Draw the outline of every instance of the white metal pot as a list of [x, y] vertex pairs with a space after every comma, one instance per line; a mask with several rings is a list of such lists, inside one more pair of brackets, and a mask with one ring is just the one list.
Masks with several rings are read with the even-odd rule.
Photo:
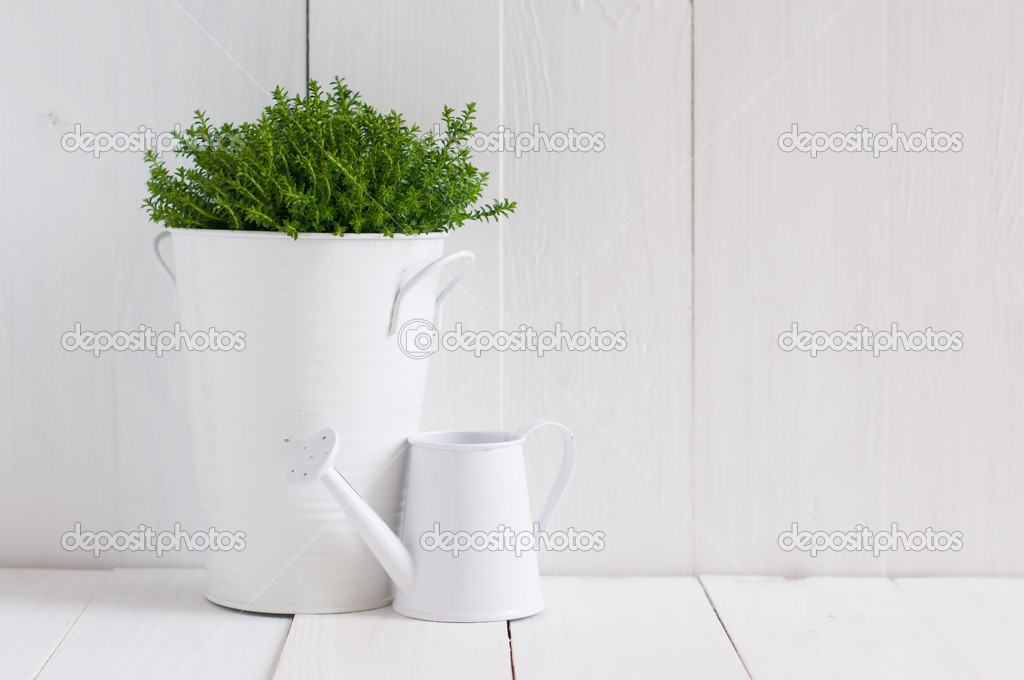
[[[400, 527], [408, 435], [419, 430], [428, 362], [407, 357], [393, 334], [407, 319], [435, 319], [441, 300], [472, 266], [473, 254], [465, 250], [442, 257], [444, 234], [406, 236], [301, 234], [296, 241], [280, 233], [180, 230], [161, 233], [154, 245], [159, 259], [161, 239], [173, 238], [174, 271], [159, 261], [175, 283], [182, 330], [245, 333], [242, 351], [185, 351], [185, 361], [191, 423], [204, 520], [217, 531], [244, 532], [244, 550], [207, 550], [207, 599], [233, 608], [270, 613], [328, 613], [362, 610], [386, 605], [392, 598], [391, 581], [325, 488], [316, 494], [284, 484], [280, 469], [306, 433], [329, 426], [338, 432], [342, 463], [350, 479], [391, 527]], [[459, 259], [463, 265], [450, 283], [438, 294], [440, 266]]]

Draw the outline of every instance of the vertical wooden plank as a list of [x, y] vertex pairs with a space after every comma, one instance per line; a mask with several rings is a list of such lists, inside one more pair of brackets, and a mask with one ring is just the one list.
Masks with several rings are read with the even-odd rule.
[[[955, 3], [796, 2], [697, 2], [695, 55], [696, 489], [699, 570], [785, 573], [1020, 573], [1024, 548], [998, 540], [1024, 508], [1018, 493], [1022, 471], [1011, 463], [1021, 441], [1019, 417], [1024, 391], [1016, 375], [1024, 309], [1020, 304], [1022, 193], [1015, 140], [1020, 130], [1024, 78], [1014, 66], [1024, 56], [1014, 34], [1024, 19], [1014, 2], [993, 2], [966, 22]], [[778, 550], [777, 537], [795, 522], [809, 530], [889, 529], [963, 531], [966, 547], [960, 552], [827, 553], [816, 556]], [[778, 336], [796, 321], [802, 331], [851, 331], [859, 325], [880, 329], [964, 331], [964, 349], [959, 352], [831, 352], [815, 357], [779, 349]], [[958, 153], [827, 153], [817, 156], [779, 150], [778, 137], [795, 125], [808, 132], [883, 130], [963, 132], [965, 149]]]
[[220, 607], [205, 600], [203, 593], [205, 575], [199, 570], [171, 569], [117, 569], [107, 580], [38, 676], [42, 680], [75, 677], [101, 677], [111, 680], [137, 678], [207, 678], [220, 680], [270, 678], [289, 629], [292, 617], [243, 613]]
[[[382, 111], [396, 110], [425, 130], [440, 123], [443, 106], [448, 105], [459, 110], [468, 102], [477, 102], [477, 126], [484, 132], [495, 130], [499, 117], [499, 3], [466, 0], [405, 3], [395, 0], [367, 3], [339, 3], [328, 0], [310, 0], [310, 76], [324, 83], [340, 75], [370, 103]], [[477, 358], [471, 354], [442, 352], [432, 357], [423, 421], [425, 428], [447, 428], [495, 427], [499, 424], [500, 360], [494, 353]], [[445, 301], [443, 328], [450, 329], [459, 321], [468, 330], [497, 330], [501, 320], [499, 241], [500, 223], [472, 223], [450, 232], [445, 251], [471, 249], [478, 257], [472, 271]], [[486, 201], [501, 194], [498, 155], [493, 153], [476, 154], [474, 164], [491, 174], [482, 199]]]
[[414, 677], [426, 680], [493, 679], [511, 680], [512, 672], [506, 623], [452, 624], [417, 621], [397, 615], [389, 608], [339, 615], [297, 615], [281, 656], [274, 680], [313, 680], [344, 677], [361, 678], [391, 678]]
[[931, 625], [941, 633], [946, 644], [967, 662], [980, 677], [993, 679], [1015, 677], [1024, 667], [1024, 651], [1020, 643], [1024, 622], [1024, 579], [940, 578], [896, 579], [896, 586], [922, 613]]
[[852, 329], [858, 322], [878, 326], [889, 318], [885, 280], [877, 277], [891, 262], [886, 239], [886, 164], [863, 155], [837, 154], [812, 159], [779, 151], [776, 139], [795, 122], [810, 131], [853, 129], [858, 123], [877, 129], [886, 123], [883, 15], [876, 2], [764, 3], [736, 1], [695, 4], [695, 396], [697, 520], [703, 529], [695, 543], [699, 571], [827, 572], [832, 569], [881, 574], [881, 561], [866, 562], [858, 555], [784, 553], [776, 545], [778, 535], [796, 521], [809, 528], [851, 529], [858, 522], [878, 528], [883, 515], [884, 436], [888, 422], [880, 402], [848, 397], [880, 388], [884, 359], [848, 354], [812, 358], [779, 350], [776, 338], [795, 321], [812, 330]]
[[0, 638], [4, 641], [0, 648], [0, 665], [6, 678], [32, 678], [37, 674], [106, 579], [108, 572], [92, 571], [27, 570], [5, 570], [0, 570]]
[[[506, 192], [521, 203], [518, 214], [505, 231], [503, 243], [507, 329], [526, 324], [538, 332], [606, 330], [627, 332], [625, 351], [552, 352], [540, 357], [524, 352], [505, 355], [505, 411], [508, 426], [539, 416], [563, 421], [576, 432], [580, 453], [575, 475], [556, 519], [556, 526], [606, 532], [608, 545], [602, 553], [567, 552], [542, 555], [542, 567], [551, 574], [684, 574], [691, 568], [691, 448], [690, 93], [690, 7], [688, 3], [558, 3], [512, 0], [503, 5], [504, 124], [517, 133], [588, 133], [601, 136], [602, 148], [589, 151], [505, 153], [504, 163]], [[555, 457], [531, 452], [529, 462], [535, 505], [539, 507], [555, 473]]]
[[[133, 330], [144, 323], [159, 331], [171, 329], [174, 317], [173, 292], [152, 259], [151, 240], [158, 231], [141, 208], [147, 174], [140, 152], [70, 153], [62, 149], [61, 139], [78, 124], [83, 132], [131, 133], [143, 126], [159, 133], [190, 122], [194, 108], [204, 108], [217, 121], [251, 118], [270, 100], [266, 88], [303, 83], [305, 38], [303, 1], [202, 3], [191, 0], [162, 3], [113, 2], [93, 7], [64, 0], [46, 3], [16, 3], [6, 8], [0, 36], [8, 56], [0, 66], [0, 87], [5, 93], [5, 124], [0, 131], [0, 231], [5, 243], [0, 259], [0, 448], [7, 456], [0, 482], [0, 515], [20, 519], [0, 525], [1, 565], [94, 565], [154, 560], [152, 555], [112, 555], [98, 561], [83, 553], [67, 554], [60, 549], [60, 536], [78, 522], [91, 531], [137, 527], [142, 522], [163, 530], [179, 520], [187, 526], [199, 524], [180, 357], [110, 352], [100, 357], [61, 350], [61, 336], [80, 322], [84, 330]], [[200, 555], [169, 555], [164, 563], [201, 563]]]
[[517, 680], [580, 678], [711, 678], [718, 680], [745, 680], [748, 676], [696, 578], [632, 578], [620, 579], [550, 577], [543, 579], [547, 607], [540, 615], [511, 622], [512, 655]]
[[954, 154], [900, 154], [892, 157], [891, 242], [896, 259], [888, 277], [894, 319], [910, 325], [962, 330], [965, 348], [947, 359], [907, 358], [893, 368], [885, 401], [890, 413], [886, 504], [890, 519], [912, 527], [962, 531], [965, 545], [960, 552], [900, 552], [890, 556], [889, 573], [911, 575], [1024, 575], [1024, 542], [1007, 538], [1020, 535], [1019, 518], [1024, 516], [1024, 467], [1018, 463], [1024, 442], [1024, 380], [1024, 222], [1024, 76], [1023, 5], [1007, 0], [985, 3], [965, 21], [960, 5], [949, 1], [888, 3], [889, 87], [893, 121], [906, 128], [955, 131], [963, 134], [963, 150]]
[[964, 680], [978, 677], [963, 663], [890, 580], [877, 578], [813, 578], [794, 580], [761, 577], [701, 576], [702, 581], [714, 607], [752, 678], [763, 680], [903, 680], [913, 678]]

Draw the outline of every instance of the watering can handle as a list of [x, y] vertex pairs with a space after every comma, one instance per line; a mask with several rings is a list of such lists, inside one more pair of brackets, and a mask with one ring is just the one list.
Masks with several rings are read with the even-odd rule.
[[443, 288], [436, 298], [434, 316], [432, 322], [435, 328], [439, 325], [441, 304], [443, 300], [466, 275], [472, 267], [476, 257], [472, 251], [464, 250], [442, 256], [424, 267], [399, 289], [394, 303], [390, 326], [389, 335], [398, 333], [401, 304], [406, 294], [434, 270], [456, 260], [464, 260], [464, 265], [453, 277], [451, 281]]
[[172, 271], [163, 257], [160, 250], [160, 246], [163, 241], [171, 237], [171, 234], [167, 231], [163, 231], [154, 238], [153, 245], [153, 251], [159, 265], [171, 281], [172, 285], [176, 285], [176, 280], [174, 272]]
[[562, 437], [563, 449], [562, 465], [560, 471], [543, 509], [538, 525], [539, 532], [545, 532], [550, 524], [557, 507], [563, 496], [573, 471], [576, 459], [576, 446], [572, 431], [557, 422], [540, 420], [532, 422], [516, 431], [524, 439], [537, 429], [548, 426], [557, 428]]

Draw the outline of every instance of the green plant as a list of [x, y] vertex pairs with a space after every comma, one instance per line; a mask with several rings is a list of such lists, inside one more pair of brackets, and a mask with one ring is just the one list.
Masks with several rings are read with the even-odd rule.
[[295, 238], [300, 232], [343, 233], [420, 234], [447, 230], [473, 220], [487, 220], [514, 212], [516, 204], [506, 199], [475, 208], [489, 176], [472, 165], [468, 141], [475, 131], [473, 102], [457, 115], [452, 108], [443, 108], [444, 133], [422, 132], [394, 111], [382, 115], [336, 77], [331, 90], [324, 91], [312, 80], [306, 97], [290, 97], [279, 87], [273, 93], [274, 101], [255, 122], [213, 127], [204, 113], [197, 110], [194, 125], [174, 135], [179, 143], [175, 153], [190, 162], [172, 172], [152, 150], [145, 157], [150, 167], [149, 196], [143, 203], [152, 220], [168, 227], [283, 232]]

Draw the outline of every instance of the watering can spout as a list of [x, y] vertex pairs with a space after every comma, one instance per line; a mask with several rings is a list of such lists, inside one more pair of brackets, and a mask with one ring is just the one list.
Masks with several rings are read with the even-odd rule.
[[399, 538], [341, 474], [333, 467], [333, 460], [337, 452], [338, 445], [336, 433], [329, 428], [313, 434], [293, 455], [286, 468], [286, 478], [294, 484], [307, 485], [319, 478], [339, 504], [362, 538], [400, 591], [410, 592], [414, 583], [415, 574], [411, 555]]

